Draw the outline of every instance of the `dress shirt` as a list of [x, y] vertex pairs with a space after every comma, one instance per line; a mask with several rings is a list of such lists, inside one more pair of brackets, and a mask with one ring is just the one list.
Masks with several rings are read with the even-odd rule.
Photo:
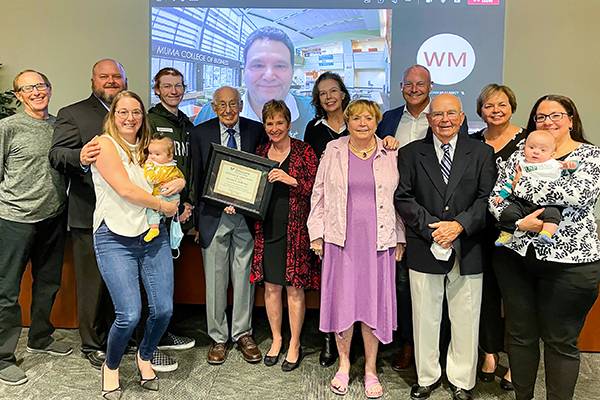
[[[226, 129], [230, 129], [220, 122], [219, 123], [221, 132], [220, 136], [221, 138], [221, 142], [220, 144], [227, 147], [228, 146], [229, 134]], [[232, 128], [236, 132], [234, 136], [238, 150], [241, 150], [241, 138], [240, 133], [239, 120]]]
[[399, 147], [402, 147], [413, 141], [423, 139], [426, 135], [429, 125], [426, 114], [429, 113], [430, 107], [429, 103], [424, 110], [415, 118], [408, 110], [408, 109], [405, 105], [403, 113], [395, 133], [395, 137], [399, 142]]
[[[440, 164], [444, 154], [444, 150], [441, 147], [443, 143], [434, 135], [433, 134], [433, 139], [435, 151], [439, 162], [440, 162]], [[450, 158], [452, 162], [455, 151], [458, 137], [458, 131], [448, 143], [450, 144], [449, 154], [450, 152]]]

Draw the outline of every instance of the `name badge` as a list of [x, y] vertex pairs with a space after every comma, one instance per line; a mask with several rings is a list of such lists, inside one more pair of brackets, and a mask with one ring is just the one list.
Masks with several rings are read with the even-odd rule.
[[155, 129], [159, 132], [164, 132], [173, 133], [173, 129], [168, 127], [158, 127]]

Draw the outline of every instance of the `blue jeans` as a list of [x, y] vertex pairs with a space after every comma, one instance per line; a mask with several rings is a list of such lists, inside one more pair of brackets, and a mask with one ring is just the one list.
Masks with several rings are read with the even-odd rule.
[[148, 243], [144, 242], [142, 234], [136, 237], [126, 237], [115, 234], [103, 223], [94, 234], [94, 247], [99, 269], [109, 291], [114, 305], [116, 318], [110, 330], [107, 345], [106, 365], [111, 369], [116, 369], [119, 365], [128, 343], [140, 319], [141, 311], [140, 276], [148, 297], [149, 315], [145, 325], [144, 337], [139, 345], [139, 352], [142, 360], [150, 360], [171, 318], [173, 307], [173, 265], [167, 232], [164, 224], [160, 224], [160, 235]]

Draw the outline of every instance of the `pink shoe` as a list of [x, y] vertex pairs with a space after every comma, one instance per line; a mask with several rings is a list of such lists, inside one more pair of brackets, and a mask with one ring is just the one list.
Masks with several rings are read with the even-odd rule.
[[367, 373], [364, 378], [365, 392], [366, 397], [370, 399], [375, 399], [379, 398], [383, 396], [383, 388], [377, 376], [369, 373]]
[[[349, 375], [350, 374], [339, 371], [338, 370], [335, 375], [330, 384], [330, 388], [332, 392], [336, 394], [341, 396], [346, 395], [348, 391]], [[340, 382], [339, 384], [335, 384], [334, 381]]]

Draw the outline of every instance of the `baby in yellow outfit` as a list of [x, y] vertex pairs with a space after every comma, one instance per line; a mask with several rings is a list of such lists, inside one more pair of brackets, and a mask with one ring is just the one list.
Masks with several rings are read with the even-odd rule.
[[[160, 186], [177, 178], [184, 178], [183, 173], [177, 168], [176, 163], [173, 159], [174, 153], [174, 144], [172, 139], [160, 134], [155, 134], [152, 139], [148, 147], [148, 157], [144, 165], [144, 175], [148, 183], [154, 186], [152, 194], [161, 198], [167, 201], [179, 200], [179, 194], [168, 196], [162, 196]], [[150, 229], [144, 237], [145, 242], [149, 242], [159, 235], [159, 225], [162, 215], [151, 208], [147, 208], [146, 214]]]

